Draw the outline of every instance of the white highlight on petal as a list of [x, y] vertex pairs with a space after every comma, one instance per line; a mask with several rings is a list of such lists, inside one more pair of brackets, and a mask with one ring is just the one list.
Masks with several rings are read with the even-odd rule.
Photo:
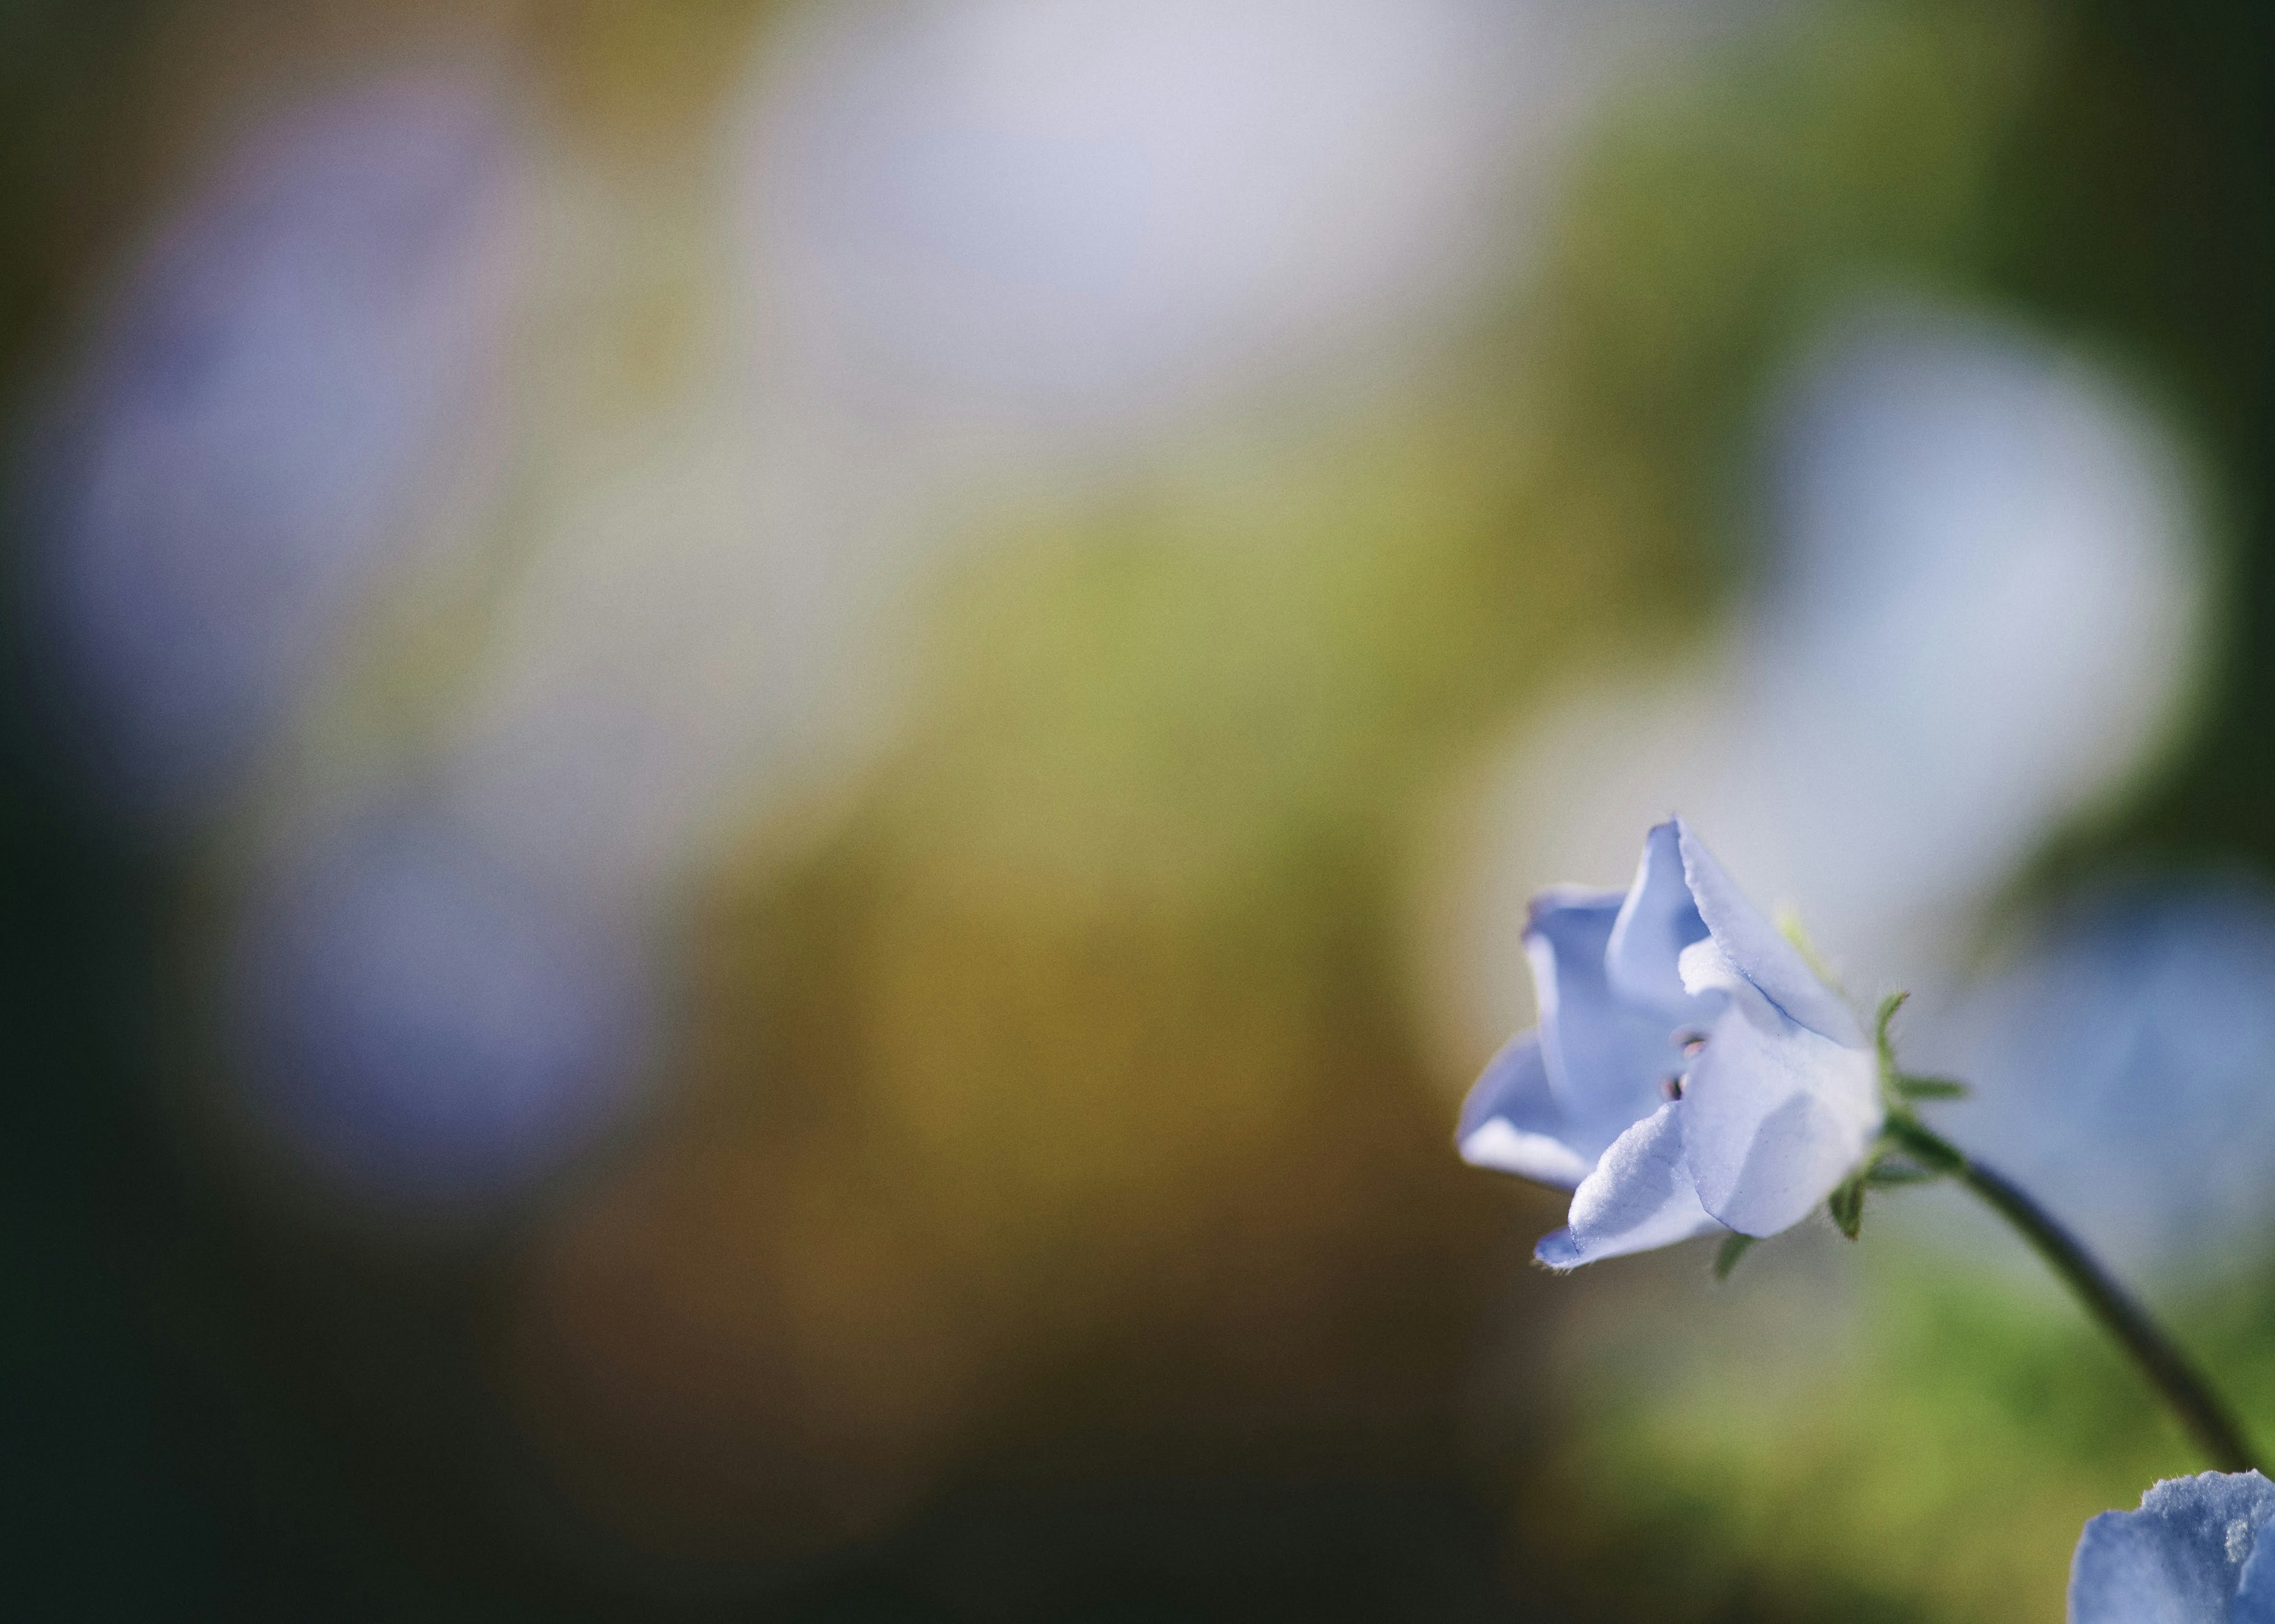
[[1494, 1118], [1461, 1140], [1459, 1148], [1462, 1159], [1470, 1165], [1508, 1173], [1566, 1190], [1576, 1189], [1592, 1171], [1594, 1164], [1568, 1146], [1545, 1134], [1517, 1129], [1503, 1118]]
[[1541, 1043], [1536, 1031], [1525, 1031], [1510, 1039], [1486, 1066], [1466, 1100], [1458, 1134], [1459, 1152], [1470, 1163], [1570, 1190], [1593, 1167], [1601, 1144], [1576, 1145], [1568, 1120], [1550, 1090]]

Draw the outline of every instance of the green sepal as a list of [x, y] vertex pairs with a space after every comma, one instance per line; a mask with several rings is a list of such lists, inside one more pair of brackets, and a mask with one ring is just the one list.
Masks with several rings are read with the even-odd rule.
[[1909, 996], [1908, 992], [1900, 991], [1886, 994], [1879, 1005], [1875, 1022], [1875, 1040], [1883, 1076], [1893, 1078], [1898, 1075], [1893, 1049], [1889, 1030], [1893, 1018]]
[[1741, 1259], [1754, 1244], [1757, 1237], [1733, 1231], [1724, 1237], [1717, 1251], [1712, 1266], [1714, 1279], [1719, 1281], [1727, 1280]]
[[1859, 1237], [1868, 1173], [1859, 1173], [1840, 1185], [1828, 1198], [1827, 1205], [1832, 1218], [1845, 1237], [1852, 1241]]
[[1892, 1078], [1892, 1085], [1901, 1096], [1908, 1100], [1956, 1099], [1969, 1097], [1972, 1091], [1970, 1085], [1957, 1079], [1896, 1072]]

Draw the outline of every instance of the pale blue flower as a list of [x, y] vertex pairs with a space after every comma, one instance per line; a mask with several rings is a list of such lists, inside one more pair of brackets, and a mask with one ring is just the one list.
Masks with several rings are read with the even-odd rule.
[[597, 1142], [634, 1108], [653, 1036], [651, 997], [636, 931], [624, 916], [513, 861], [512, 855], [434, 807], [410, 802], [343, 821], [261, 875], [246, 900], [224, 971], [234, 1112], [314, 1192], [372, 1218], [473, 1222], [504, 1211]]
[[2275, 1485], [2255, 1470], [2238, 1474], [2209, 1473], [2159, 1482], [2144, 1495], [2138, 1511], [2101, 1513], [2087, 1522], [2073, 1558], [2068, 1596], [2069, 1624], [2275, 1624], [2275, 1541], [2261, 1538], [2275, 1514]]
[[34, 608], [65, 714], [57, 736], [86, 748], [93, 776], [128, 810], [165, 821], [219, 808], [328, 670], [367, 592], [480, 526], [432, 527], [463, 482], [487, 479], [502, 450], [488, 424], [530, 261], [521, 201], [530, 178], [510, 89], [471, 64], [413, 69], [338, 91], [252, 129], [168, 219], [125, 274], [73, 374], [42, 416], [26, 517], [39, 537]]
[[[2275, 1091], [2267, 1087], [2267, 1056], [2275, 1054], [2275, 890], [2246, 874], [2141, 877], [2099, 884], [2058, 906], [2001, 972], [1907, 1028], [1905, 1057], [1924, 1070], [1967, 1078], [1978, 1091], [1967, 1119], [1969, 1144], [2044, 1200], [2120, 1276], [2159, 1279], [2196, 1288], [2260, 1262], [2275, 1241]], [[1978, 1249], [1983, 1230], [1941, 1231], [1949, 1244]], [[2030, 1265], [2020, 1249], [1984, 1249], [1983, 1259]]]
[[1489, 1064], [1464, 1104], [1458, 1140], [1465, 1160], [1575, 1190], [1568, 1227], [1539, 1243], [1538, 1260], [1560, 1268], [1667, 1244], [1723, 1227], [1758, 1237], [1798, 1223], [1860, 1166], [1884, 1121], [1874, 1042], [1856, 1016], [1678, 820], [1651, 829], [1636, 879], [1627, 893], [1558, 888], [1535, 898], [1525, 939], [1538, 993], [1540, 1025], [1513, 1039]]

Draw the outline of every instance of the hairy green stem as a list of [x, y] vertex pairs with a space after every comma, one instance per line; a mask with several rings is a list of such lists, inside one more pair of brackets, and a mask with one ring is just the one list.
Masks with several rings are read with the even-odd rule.
[[1888, 1124], [1888, 1136], [1924, 1167], [1957, 1178], [2014, 1225], [2132, 1357], [2213, 1465], [2225, 1472], [2252, 1469], [2259, 1463], [2226, 1407], [2171, 1337], [2059, 1221], [2003, 1175], [1969, 1156], [1913, 1119], [1895, 1118]]

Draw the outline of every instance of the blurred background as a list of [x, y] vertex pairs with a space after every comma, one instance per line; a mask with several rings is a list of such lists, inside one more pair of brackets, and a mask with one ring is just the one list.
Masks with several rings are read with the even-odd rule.
[[1453, 1115], [1482, 1061], [1533, 1012], [1518, 934], [1537, 885], [1625, 882], [1649, 822], [1683, 811], [1765, 905], [1792, 904], [1861, 1002], [1907, 986], [1906, 1061], [1978, 1085], [1938, 1120], [2069, 1217], [2186, 1333], [2264, 1439], [2275, 1427], [2275, 25], [2241, 0], [2056, 5], [2027, 0], [8, 0], [0, 11], [0, 522], [7, 646], [1, 1582], [25, 1619], [2052, 1620], [2081, 1521], [2200, 1462], [2020, 1244], [1942, 1191], [1877, 1200], [1859, 1246], [1808, 1226], [1714, 1287], [1700, 1245], [1551, 1279], [1526, 1262], [1561, 1200], [1457, 1164]]

